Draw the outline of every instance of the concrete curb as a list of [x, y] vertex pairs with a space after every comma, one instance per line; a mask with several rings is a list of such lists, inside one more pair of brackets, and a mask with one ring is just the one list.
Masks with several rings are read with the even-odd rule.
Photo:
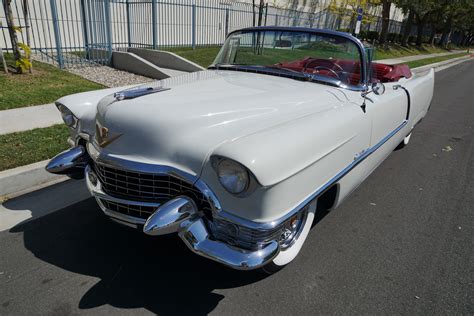
[[426, 65], [411, 69], [413, 73], [421, 73], [430, 70], [431, 68], [435, 68], [435, 71], [439, 71], [447, 68], [449, 68], [444, 66], [453, 66], [461, 62], [467, 61], [468, 60], [472, 58], [471, 55], [466, 55], [468, 56], [464, 56], [456, 58], [450, 59], [436, 63]]
[[64, 181], [70, 178], [66, 176], [60, 176], [51, 174], [46, 171], [45, 167], [50, 160], [46, 160], [35, 163], [0, 172], [0, 202], [32, 191], [40, 188]]
[[[0, 201], [12, 198], [53, 184], [67, 180], [69, 178], [65, 176], [59, 176], [48, 173], [44, 168], [49, 160], [45, 160], [40, 162], [0, 172]], [[420, 67], [411, 70], [415, 73], [421, 73], [434, 67], [437, 72], [473, 58], [470, 56], [466, 56]]]
[[374, 61], [378, 63], [389, 64], [394, 64], [405, 63], [424, 59], [429, 58], [447, 56], [462, 53], [467, 51], [465, 50], [452, 50], [452, 51], [441, 53], [425, 54], [413, 55], [405, 56], [394, 58], [375, 60]]

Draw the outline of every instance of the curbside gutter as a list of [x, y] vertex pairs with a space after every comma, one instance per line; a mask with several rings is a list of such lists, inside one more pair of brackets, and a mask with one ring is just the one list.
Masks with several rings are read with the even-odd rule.
[[[70, 179], [66, 176], [60, 176], [51, 174], [46, 171], [45, 167], [50, 160], [43, 161], [20, 167], [0, 172], [0, 203], [8, 199], [54, 184], [65, 181], [65, 180]], [[469, 55], [419, 67], [412, 69], [412, 72], [416, 74], [420, 74], [434, 67], [436, 71], [440, 71], [471, 59], [473, 57]]]

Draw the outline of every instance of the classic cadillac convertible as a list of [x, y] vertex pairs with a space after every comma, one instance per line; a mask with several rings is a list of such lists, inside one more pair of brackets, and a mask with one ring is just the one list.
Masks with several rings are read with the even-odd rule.
[[193, 252], [236, 269], [259, 269], [271, 273], [286, 265], [296, 257], [309, 233], [316, 210], [336, 208], [394, 149], [407, 145], [413, 129], [427, 113], [433, 94], [434, 74], [433, 70], [422, 76], [414, 76], [406, 65], [385, 65], [372, 62], [370, 53], [357, 38], [345, 33], [324, 30], [288, 27], [261, 27], [243, 29], [230, 33], [213, 64], [206, 70], [138, 86], [109, 89], [67, 96], [58, 100], [56, 104], [71, 132], [71, 149], [56, 156], [47, 166], [48, 171], [77, 178], [85, 177], [88, 188], [105, 214], [115, 221], [141, 230], [152, 236], [176, 233]]

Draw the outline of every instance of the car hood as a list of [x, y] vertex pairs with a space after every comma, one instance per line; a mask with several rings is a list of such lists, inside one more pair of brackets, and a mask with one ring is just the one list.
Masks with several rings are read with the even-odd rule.
[[[96, 133], [95, 140], [104, 141], [97, 131], [102, 129], [105, 139], [101, 151], [110, 156], [147, 163], [168, 165], [198, 176], [210, 155], [220, 146], [264, 131], [309, 115], [323, 115], [339, 106], [344, 96], [342, 91], [329, 86], [274, 76], [243, 72], [214, 70], [198, 72], [155, 82], [146, 86], [158, 86], [169, 89], [131, 99], [118, 101], [112, 96], [107, 96], [99, 102], [96, 118]], [[277, 146], [279, 139], [268, 139]]]

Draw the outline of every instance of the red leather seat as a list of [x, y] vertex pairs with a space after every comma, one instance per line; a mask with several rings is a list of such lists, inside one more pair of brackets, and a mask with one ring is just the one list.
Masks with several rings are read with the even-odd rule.
[[[344, 71], [343, 77], [341, 75], [341, 80], [352, 85], [356, 85], [360, 83], [360, 62], [348, 60], [341, 60], [337, 59], [329, 60], [317, 59], [309, 57], [303, 58], [305, 59], [295, 61], [277, 64], [279, 66], [297, 71], [304, 71], [308, 73], [313, 73], [314, 67], [321, 66], [330, 68], [336, 71], [340, 71], [337, 66], [331, 67], [331, 65], [338, 64]], [[372, 81], [385, 82], [395, 82], [403, 78], [410, 78], [412, 75], [408, 66], [404, 64], [395, 65], [391, 65], [376, 63], [372, 63]], [[329, 71], [320, 70], [318, 74], [334, 77]], [[304, 69], [305, 67], [312, 59], [315, 63], [311, 63], [311, 68]]]

